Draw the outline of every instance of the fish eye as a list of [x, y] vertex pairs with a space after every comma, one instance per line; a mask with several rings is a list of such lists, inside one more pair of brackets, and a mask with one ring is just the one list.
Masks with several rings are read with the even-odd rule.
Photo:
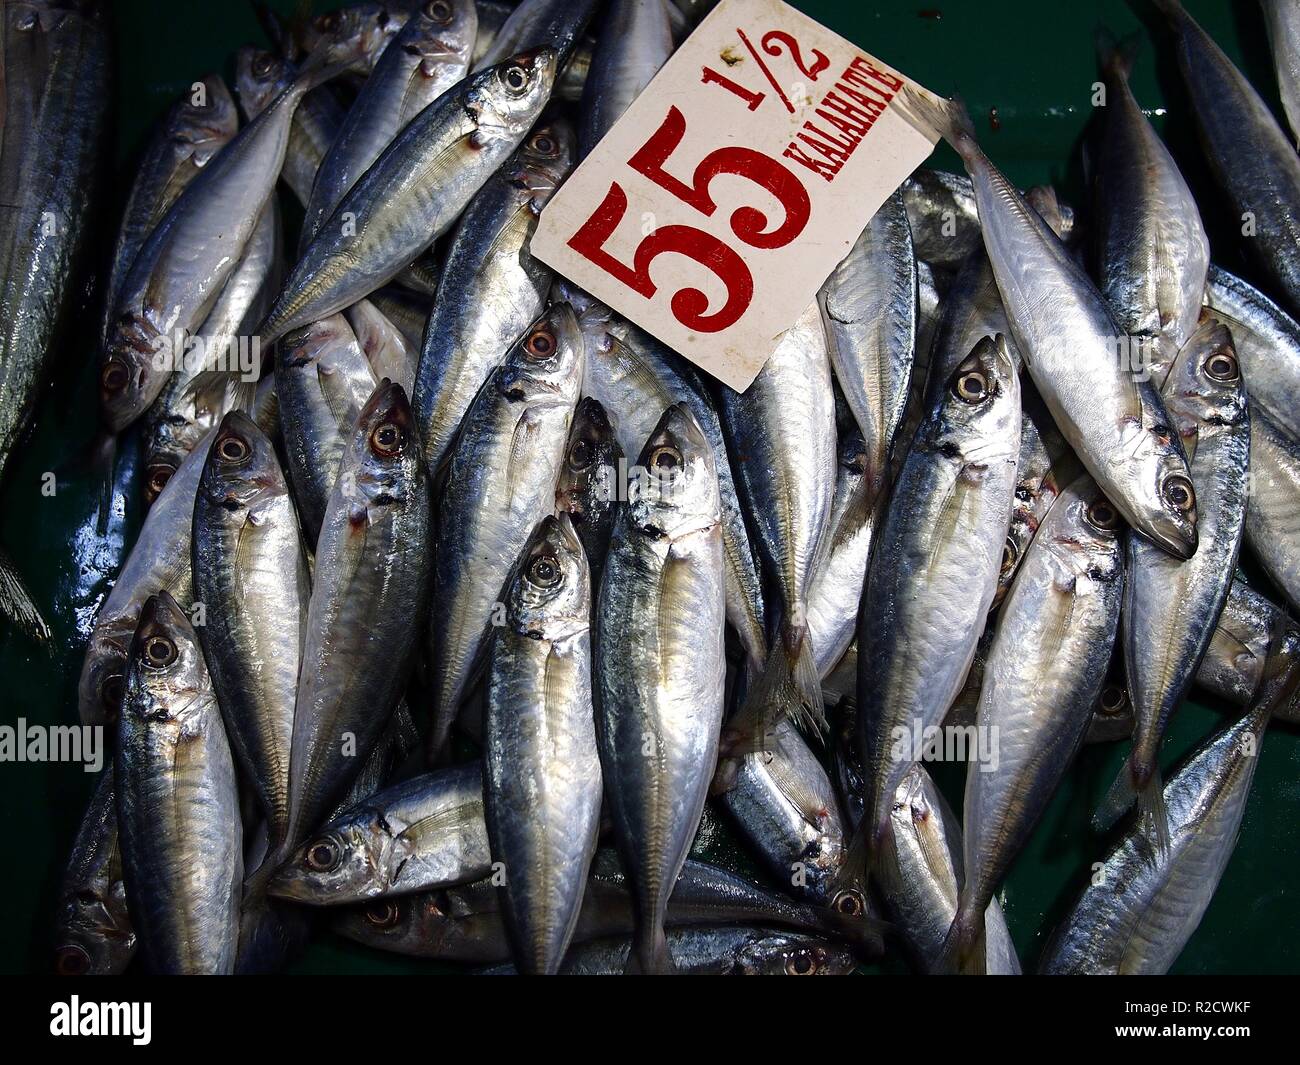
[[253, 76], [258, 79], [264, 79], [270, 75], [275, 68], [275, 62], [273, 56], [267, 52], [261, 52], [253, 59], [250, 70]]
[[1161, 492], [1164, 501], [1170, 506], [1182, 513], [1189, 513], [1195, 508], [1195, 491], [1189, 479], [1181, 475], [1173, 475], [1164, 482]]
[[533, 558], [529, 565], [528, 576], [530, 583], [542, 588], [548, 588], [553, 587], [559, 583], [561, 575], [561, 569], [557, 559], [550, 555], [542, 554]]
[[73, 944], [68, 944], [57, 949], [55, 957], [55, 971], [57, 975], [66, 976], [75, 976], [84, 975], [89, 972], [91, 965], [91, 959], [88, 953], [80, 946]]
[[370, 437], [370, 442], [374, 451], [383, 457], [391, 457], [400, 453], [404, 445], [405, 439], [404, 433], [401, 427], [391, 422], [383, 422], [373, 430]]
[[109, 720], [115, 720], [119, 712], [125, 692], [125, 683], [124, 676], [120, 673], [114, 673], [105, 677], [100, 685], [99, 691], [101, 704]]
[[1099, 708], [1104, 715], [1111, 716], [1121, 713], [1127, 704], [1127, 694], [1124, 688], [1117, 684], [1109, 683], [1103, 689], [1099, 701]]
[[669, 446], [664, 446], [655, 449], [650, 456], [649, 465], [650, 470], [659, 475], [672, 474], [683, 465], [683, 459], [681, 454], [676, 448]]
[[175, 471], [174, 466], [159, 464], [148, 468], [146, 475], [145, 493], [147, 502], [151, 503], [155, 501], [171, 478]]
[[452, 6], [444, 0], [434, 0], [424, 6], [424, 13], [427, 19], [439, 24], [445, 24], [451, 21], [453, 14]]
[[401, 914], [400, 906], [396, 901], [387, 899], [379, 899], [371, 902], [364, 909], [364, 918], [370, 925], [383, 929], [392, 928], [398, 924]]
[[1212, 380], [1222, 383], [1228, 383], [1236, 381], [1239, 377], [1239, 364], [1234, 355], [1226, 351], [1220, 350], [1211, 354], [1206, 360], [1203, 366], [1205, 372]]
[[237, 465], [246, 461], [252, 454], [252, 449], [248, 442], [241, 437], [232, 434], [222, 438], [217, 447], [218, 456], [224, 462], [231, 465]]
[[855, 889], [847, 889], [838, 893], [832, 901], [832, 908], [842, 914], [855, 917], [862, 916], [865, 912], [865, 901], [861, 892]]
[[791, 954], [787, 959], [785, 965], [786, 974], [799, 976], [816, 974], [819, 966], [817, 960], [811, 951], [804, 948]]
[[128, 384], [130, 373], [128, 368], [124, 361], [117, 357], [113, 357], [107, 361], [101, 373], [101, 385], [106, 393], [115, 394], [124, 390]]
[[1004, 542], [999, 574], [1004, 576], [1010, 573], [1016, 563], [1018, 555], [1018, 550], [1017, 545], [1014, 539], [1008, 536]]
[[147, 638], [143, 651], [144, 661], [147, 666], [154, 668], [163, 668], [173, 663], [179, 654], [174, 642], [165, 636], [161, 635], [155, 635]]
[[1105, 498], [1094, 501], [1088, 508], [1085, 517], [1090, 524], [1101, 531], [1112, 531], [1118, 527], [1119, 521], [1118, 513], [1110, 502]]
[[521, 66], [511, 65], [504, 70], [502, 77], [505, 87], [513, 95], [521, 95], [527, 88], [529, 81], [528, 73]]
[[341, 15], [337, 12], [331, 12], [320, 16], [316, 20], [317, 27], [321, 32], [329, 34], [338, 30], [341, 24]]
[[559, 153], [559, 144], [549, 130], [541, 130], [534, 134], [530, 141], [530, 148], [534, 153], [551, 158]]
[[985, 399], [989, 391], [989, 381], [976, 361], [972, 359], [959, 368], [952, 390], [957, 398], [969, 404], [976, 404]]
[[548, 358], [556, 351], [556, 339], [553, 333], [547, 328], [539, 328], [531, 333], [525, 342], [525, 353], [535, 360], [543, 360]]
[[584, 439], [580, 439], [575, 442], [570, 450], [569, 459], [569, 466], [576, 471], [583, 471], [590, 467], [594, 458], [592, 446]]
[[329, 872], [338, 868], [342, 861], [342, 850], [332, 838], [324, 837], [310, 844], [306, 853], [306, 860], [309, 867], [313, 870], [319, 872]]

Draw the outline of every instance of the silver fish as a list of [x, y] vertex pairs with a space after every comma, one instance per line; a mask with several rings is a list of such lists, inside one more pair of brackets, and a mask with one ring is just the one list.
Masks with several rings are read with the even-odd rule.
[[1300, 12], [1290, 0], [1261, 0], [1266, 22], [1266, 27], [1273, 55], [1279, 93], [1294, 139], [1300, 139]]
[[[319, 168], [344, 119], [345, 112], [331, 85], [323, 85], [309, 92], [294, 113], [281, 177], [301, 204], [307, 203]], [[299, 72], [297, 65], [268, 52], [247, 45], [236, 54], [236, 83], [241, 107], [248, 119], [252, 120], [295, 80]]]
[[1280, 589], [1293, 609], [1300, 609], [1300, 443], [1278, 428], [1266, 414], [1251, 408], [1251, 446], [1250, 497], [1246, 517], [1246, 540], [1252, 552], [1274, 584]]
[[1155, 0], [1155, 5], [1164, 15], [1174, 36], [1177, 60], [1190, 96], [1207, 159], [1231, 205], [1233, 227], [1251, 226], [1251, 235], [1243, 242], [1292, 315], [1300, 315], [1300, 157], [1263, 99], [1217, 45], [1176, 0]]
[[1270, 421], [1295, 439], [1300, 439], [1300, 407], [1294, 400], [1300, 393], [1300, 325], [1270, 299], [1244, 280], [1215, 265], [1210, 266], [1205, 296], [1207, 306], [1230, 330], [1252, 408], [1266, 414]]
[[774, 710], [818, 723], [821, 717], [820, 690], [807, 623], [808, 593], [828, 530], [835, 486], [836, 452], [835, 403], [825, 329], [818, 304], [814, 301], [788, 331], [745, 393], [722, 389], [720, 407], [739, 484], [757, 533], [758, 546], [770, 576], [780, 590], [782, 609], [780, 627], [762, 675], [747, 697], [746, 719], [751, 709], [764, 719], [770, 719]]
[[714, 448], [714, 462], [722, 508], [728, 620], [739, 636], [753, 674], [762, 669], [767, 647], [765, 607], [757, 563], [736, 486], [719, 413], [696, 369], [670, 349], [570, 284], [561, 281], [556, 288], [577, 307], [587, 352], [584, 391], [602, 404], [625, 456], [635, 456], [654, 429], [659, 412], [675, 403], [685, 403]]
[[[901, 929], [915, 964], [925, 973], [939, 969], [945, 937], [957, 912], [958, 894], [964, 873], [960, 823], [924, 768], [918, 764], [912, 766], [900, 785], [891, 810], [891, 826], [878, 867], [877, 878], [890, 913]], [[1020, 964], [998, 900], [992, 899], [985, 913], [984, 953], [979, 968], [988, 975], [1020, 975]]]
[[558, 970], [575, 930], [599, 829], [602, 781], [596, 744], [591, 675], [591, 584], [585, 554], [567, 515], [544, 517], [525, 547], [506, 597], [506, 624], [495, 632], [487, 674], [484, 770], [485, 807], [493, 857], [504, 866], [505, 911], [512, 931], [517, 965], [523, 972], [551, 974]]
[[242, 874], [242, 839], [235, 768], [217, 704], [195, 632], [173, 598], [164, 591], [145, 602], [130, 650], [114, 768], [124, 880], [142, 950], [151, 971], [158, 974], [222, 974], [234, 971]]
[[720, 505], [712, 448], [685, 404], [670, 406], [638, 456], [639, 487], [619, 517], [600, 590], [594, 671], [600, 751], [609, 805], [636, 901], [637, 931], [631, 966], [647, 972], [671, 969], [674, 962], [662, 928], [666, 906], [700, 821], [717, 758], [725, 688], [725, 584]]
[[309, 548], [313, 548], [356, 420], [378, 382], [348, 323], [342, 315], [334, 315], [287, 336], [276, 355], [274, 375], [288, 469], [296, 503]]
[[985, 932], [985, 915], [1011, 865], [1027, 841], [1082, 744], [1105, 679], [1117, 635], [1124, 584], [1120, 515], [1086, 474], [1063, 491], [1045, 517], [1002, 609], [984, 671], [975, 726], [997, 744], [997, 762], [972, 761], [968, 768], [963, 808], [964, 878], [943, 961], [977, 968], [984, 959], [977, 947]]
[[556, 493], [556, 511], [568, 514], [582, 543], [591, 573], [593, 609], [617, 514], [617, 477], [625, 459], [603, 407], [594, 399], [585, 396], [577, 405]]
[[255, 792], [268, 826], [271, 847], [279, 847], [287, 831], [290, 751], [302, 639], [310, 586], [296, 513], [272, 443], [247, 416], [235, 410], [225, 416], [209, 451], [194, 507], [192, 551], [195, 597], [205, 606], [205, 623], [197, 629], [232, 747]]
[[1196, 328], [1209, 260], [1209, 243], [1193, 196], [1174, 160], [1136, 100], [1128, 83], [1134, 55], [1123, 47], [1104, 47], [1101, 59], [1106, 97], [1104, 132], [1100, 142], [1095, 194], [1098, 229], [1097, 275], [1099, 287], [1130, 344], [1137, 344], [1157, 385], [1162, 383], [1179, 351]]
[[346, 788], [386, 724], [403, 689], [420, 637], [413, 621], [427, 609], [431, 545], [429, 492], [409, 405], [400, 385], [382, 383], [360, 414], [324, 518], [315, 555], [315, 567], [293, 720], [288, 841], [291, 845], [312, 829]]
[[157, 129], [136, 166], [135, 177], [123, 214], [105, 287], [103, 336], [107, 336], [112, 310], [125, 277], [146, 239], [179, 195], [236, 133], [239, 116], [223, 78], [213, 73], [198, 80], [169, 111]]
[[596, 0], [525, 0], [517, 5], [497, 32], [491, 45], [473, 67], [476, 73], [523, 51], [544, 48], [555, 52], [557, 72], [565, 67], [598, 4]]
[[448, 250], [438, 292], [424, 335], [413, 399], [422, 436], [426, 466], [433, 472], [443, 463], [468, 408], [486, 378], [544, 308], [553, 272], [531, 255], [528, 249], [541, 211], [573, 165], [573, 133], [565, 122], [552, 122], [538, 128], [469, 202]]
[[110, 766], [101, 774], [77, 833], [60, 887], [55, 930], [54, 972], [59, 975], [121, 975], [136, 951], [137, 938], [128, 909], [122, 871], [113, 770]]
[[538, 521], [554, 511], [554, 495], [581, 386], [584, 353], [573, 310], [566, 304], [556, 304], [542, 315], [512, 349], [483, 386], [466, 415], [461, 434], [450, 457], [440, 510], [431, 629], [435, 685], [431, 752], [439, 757], [445, 749], [459, 706], [480, 663], [508, 575]]
[[585, 157], [623, 115], [631, 103], [646, 87], [674, 50], [673, 36], [664, 0], [611, 0], [601, 22], [597, 46], [585, 82], [582, 101], [582, 120], [579, 137], [581, 157]]
[[188, 604], [192, 598], [191, 557], [192, 518], [197, 489], [214, 432], [199, 443], [167, 484], [150, 510], [111, 592], [96, 616], [78, 684], [79, 715], [83, 724], [101, 725], [117, 721], [124, 691], [126, 656], [146, 599], [163, 590], [179, 602]]
[[344, 312], [359, 345], [377, 379], [388, 379], [401, 385], [409, 394], [414, 386], [419, 358], [418, 347], [411, 344], [403, 332], [370, 299], [356, 302]]
[[413, 10], [400, 31], [383, 50], [346, 115], [318, 170], [305, 211], [300, 246], [304, 250], [350, 189], [413, 118], [466, 75], [477, 25], [477, 14], [473, 0], [433, 0]]
[[[1238, 577], [1233, 581], [1219, 621], [1196, 676], [1196, 685], [1237, 706], [1249, 705], [1261, 683], [1270, 640], [1280, 621], [1282, 609]], [[1276, 717], [1287, 719], [1287, 710], [1300, 710], [1293, 705], [1276, 709]]]
[[1001, 556], [1011, 515], [1021, 420], [1019, 378], [1003, 338], [983, 339], [951, 379], [947, 390], [919, 429], [893, 491], [868, 572], [858, 630], [859, 741], [868, 773], [865, 828], [873, 855], [885, 840], [895, 794], [920, 751], [912, 736], [940, 723], [962, 684], [995, 592]]
[[382, 791], [338, 816], [300, 847], [267, 886], [271, 895], [313, 905], [337, 905], [468, 882], [489, 875], [491, 860], [483, 803], [483, 773], [477, 761], [413, 778]]
[[544, 49], [522, 54], [461, 82], [412, 119], [350, 190], [301, 255], [260, 332], [265, 344], [344, 308], [390, 281], [448, 230], [478, 190], [524, 138], [548, 100], [555, 76], [556, 53]]
[[1265, 728], [1273, 707], [1293, 700], [1300, 671], [1295, 668], [1295, 640], [1271, 658], [1266, 679], [1250, 712], [1209, 739], [1164, 786], [1164, 803], [1169, 815], [1170, 845], [1163, 851], [1155, 847], [1140, 826], [1131, 829], [1111, 852], [1058, 931], [1041, 964], [1046, 974], [1164, 974], [1172, 966], [1201, 921], [1233, 852], [1256, 769]]
[[957, 270], [981, 244], [981, 234], [973, 187], [968, 176], [921, 167], [901, 186], [914, 242], [916, 257], [936, 268]]
[[1161, 843], [1164, 838], [1164, 819], [1157, 807], [1161, 789], [1157, 758], [1167, 725], [1188, 690], [1214, 633], [1236, 568], [1246, 519], [1251, 447], [1251, 428], [1242, 373], [1227, 328], [1211, 319], [1202, 325], [1181, 350], [1165, 384], [1166, 405], [1191, 459], [1191, 473], [1198, 498], [1199, 547], [1191, 559], [1181, 563], [1137, 537], [1129, 537], [1124, 608], [1127, 686], [1137, 721], [1133, 750], [1112, 802], [1108, 801], [1103, 822], [1126, 806], [1136, 794]]
[[940, 131], [958, 151], [974, 179], [984, 240], [1019, 351], [1061, 431], [1095, 479], [1129, 524], [1175, 556], [1188, 558], [1196, 549], [1195, 497], [1181, 443], [1172, 431], [1157, 388], [1150, 379], [1123, 366], [1118, 345], [1122, 335], [1102, 295], [1044, 220], [1030, 208], [975, 142], [968, 116], [960, 105], [926, 98], [907, 88], [902, 97], [929, 127]]

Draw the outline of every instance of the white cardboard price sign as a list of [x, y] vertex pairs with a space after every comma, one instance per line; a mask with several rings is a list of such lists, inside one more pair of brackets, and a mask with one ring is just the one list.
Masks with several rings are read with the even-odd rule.
[[932, 151], [936, 137], [913, 126], [892, 105], [908, 78], [779, 0], [722, 0], [545, 207], [531, 245], [532, 254], [733, 388], [743, 391], [880, 206]]

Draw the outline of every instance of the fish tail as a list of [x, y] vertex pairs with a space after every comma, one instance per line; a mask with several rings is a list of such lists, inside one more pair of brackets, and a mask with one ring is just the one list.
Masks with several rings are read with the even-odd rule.
[[1138, 32], [1118, 40], [1107, 28], [1098, 28], [1096, 36], [1096, 46], [1099, 66], [1103, 73], [1122, 81], [1127, 81], [1134, 66], [1141, 41], [1141, 36]]
[[1093, 829], [1100, 833], [1108, 832], [1128, 812], [1137, 798], [1140, 788], [1136, 783], [1130, 760], [1126, 761], [1092, 818]]
[[743, 704], [728, 728], [724, 744], [725, 754], [740, 754], [769, 749], [776, 723], [789, 716], [803, 732], [825, 732], [826, 724], [819, 677], [815, 665], [807, 626], [783, 626], [781, 637], [770, 652], [763, 672], [748, 689]]
[[639, 933], [633, 944], [624, 971], [625, 975], [673, 974], [678, 971], [670, 952], [662, 922], [656, 922], [652, 928]]
[[941, 974], [983, 975], [985, 970], [985, 910], [977, 905], [964, 889], [960, 902], [935, 964], [934, 971]]
[[7, 617], [23, 632], [35, 642], [47, 645], [51, 634], [49, 626], [26, 587], [24, 582], [8, 555], [0, 549], [0, 613]]
[[908, 84], [901, 89], [900, 99], [903, 103], [902, 112], [939, 133], [966, 162], [980, 151], [976, 141], [973, 123], [962, 99], [958, 95], [948, 100]]
[[116, 436], [107, 429], [101, 429], [91, 445], [90, 464], [96, 499], [96, 533], [101, 537], [107, 534], [113, 502], [118, 442]]
[[227, 400], [230, 399], [230, 408], [251, 414], [256, 395], [257, 383], [244, 380], [240, 375], [240, 371], [218, 370], [205, 370], [196, 375], [185, 387], [184, 396], [192, 401], [195, 407], [216, 411], [227, 409]]
[[1148, 840], [1154, 843], [1158, 852], [1162, 854], [1168, 851], [1170, 843], [1170, 837], [1168, 813], [1163, 793], [1163, 785], [1159, 768], [1154, 766], [1145, 784], [1138, 790], [1136, 797], [1141, 830]]

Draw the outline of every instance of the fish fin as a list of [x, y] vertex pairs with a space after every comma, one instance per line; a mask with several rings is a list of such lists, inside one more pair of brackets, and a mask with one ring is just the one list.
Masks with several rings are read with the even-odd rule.
[[985, 971], [985, 914], [983, 910], [977, 910], [965, 896], [965, 892], [931, 972], [941, 974], [983, 975]]
[[832, 881], [831, 890], [838, 894], [840, 891], [867, 884], [873, 871], [872, 865], [879, 848], [873, 848], [871, 835], [868, 829], [868, 818], [864, 816], [857, 825], [850, 836], [844, 857]]
[[196, 408], [204, 408], [214, 411], [221, 411], [226, 408], [227, 398], [231, 398], [231, 407], [247, 413], [251, 413], [256, 396], [257, 382], [248, 382], [226, 370], [205, 370], [196, 375], [184, 388], [183, 396], [191, 401]]
[[1141, 42], [1141, 33], [1135, 33], [1118, 40], [1108, 29], [1101, 27], [1096, 34], [1096, 47], [1099, 66], [1103, 73], [1111, 75], [1121, 80], [1127, 81], [1133, 69]]
[[0, 613], [7, 617], [23, 632], [34, 641], [47, 646], [51, 633], [48, 625], [27, 589], [12, 561], [5, 552], [0, 551]]
[[725, 749], [729, 755], [769, 749], [772, 742], [774, 726], [783, 717], [790, 717], [803, 732], [825, 733], [826, 724], [819, 677], [815, 666], [807, 625], [783, 627], [781, 637], [770, 652], [764, 670], [747, 692], [744, 703], [728, 727]]
[[1126, 761], [1092, 818], [1092, 825], [1095, 831], [1101, 833], [1108, 832], [1132, 807], [1137, 797], [1138, 790], [1135, 784], [1129, 761]]
[[1168, 814], [1163, 793], [1163, 783], [1158, 766], [1153, 768], [1146, 785], [1139, 790], [1136, 797], [1139, 814], [1139, 822], [1142, 832], [1161, 854], [1167, 853], [1170, 845], [1170, 836]]
[[908, 84], [903, 87], [898, 98], [902, 105], [900, 109], [905, 117], [940, 134], [964, 160], [973, 152], [979, 152], [973, 123], [962, 99], [958, 95], [948, 100]]
[[106, 429], [101, 429], [91, 445], [90, 462], [96, 502], [96, 534], [101, 537], [106, 536], [113, 503], [118, 441], [116, 436]]
[[678, 971], [669, 949], [664, 928], [660, 922], [651, 932], [638, 934], [634, 941], [624, 971], [625, 975], [674, 974]]

